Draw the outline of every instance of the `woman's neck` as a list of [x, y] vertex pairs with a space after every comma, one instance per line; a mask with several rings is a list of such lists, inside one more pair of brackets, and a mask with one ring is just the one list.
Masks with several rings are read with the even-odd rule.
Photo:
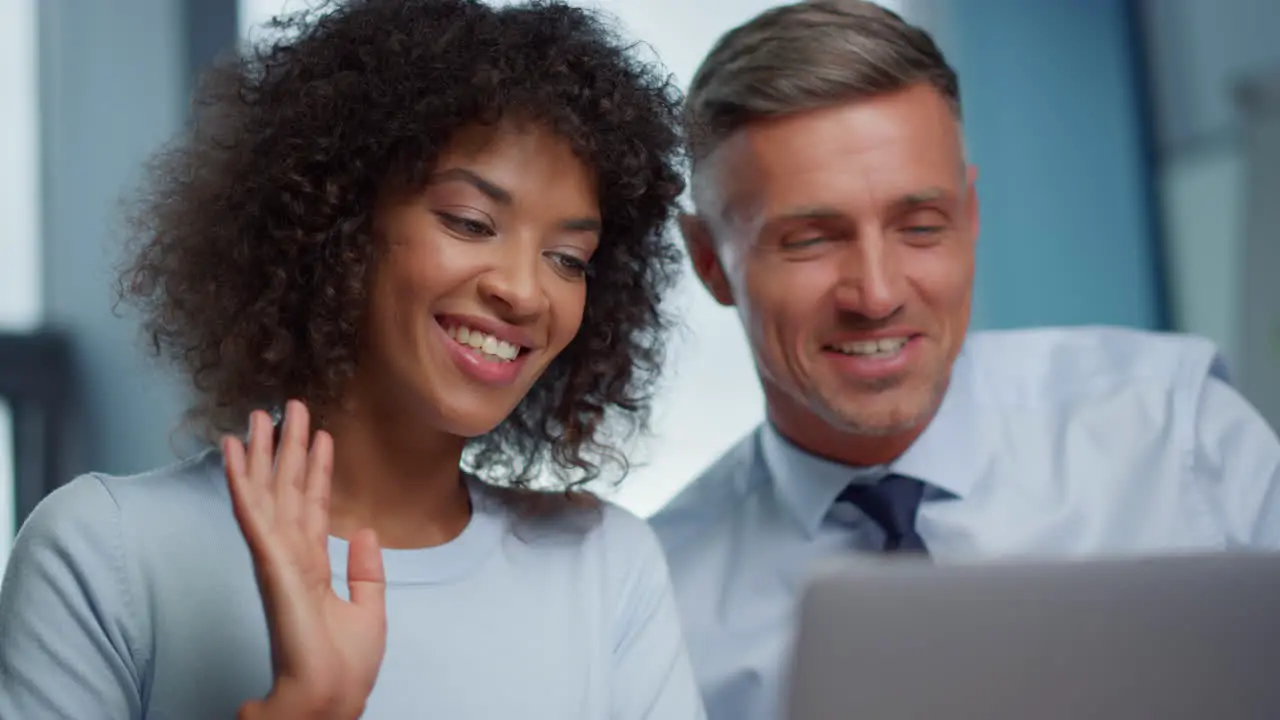
[[381, 408], [376, 404], [349, 400], [340, 411], [326, 413], [324, 426], [334, 439], [334, 468], [331, 496], [331, 534], [344, 538], [361, 528], [373, 528], [378, 534], [381, 546], [388, 548], [416, 548], [443, 544], [457, 537], [468, 524], [471, 514], [469, 494], [458, 467], [466, 439], [440, 432], [415, 418], [406, 418], [402, 409]]

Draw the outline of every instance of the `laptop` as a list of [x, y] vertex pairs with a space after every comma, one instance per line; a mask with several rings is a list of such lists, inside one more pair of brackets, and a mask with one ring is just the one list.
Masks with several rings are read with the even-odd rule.
[[824, 567], [811, 581], [804, 598], [786, 701], [790, 720], [1280, 720], [1280, 554], [1224, 554], [1048, 563], [1010, 562], [935, 567], [927, 562], [848, 560]]

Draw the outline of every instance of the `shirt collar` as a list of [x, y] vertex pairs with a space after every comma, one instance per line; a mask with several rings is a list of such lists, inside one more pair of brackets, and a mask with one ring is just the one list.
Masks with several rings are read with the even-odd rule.
[[761, 431], [760, 446], [778, 501], [798, 521], [809, 536], [813, 535], [840, 493], [852, 482], [872, 483], [891, 472], [911, 476], [954, 497], [965, 497], [982, 471], [983, 456], [972, 368], [966, 354], [962, 352], [953, 366], [950, 383], [939, 409], [926, 429], [904, 454], [888, 466], [854, 467], [824, 459], [804, 451], [785, 438], [767, 421]]
[[934, 417], [921, 435], [891, 466], [893, 472], [916, 478], [957, 498], [966, 497], [983, 471], [986, 455], [983, 441], [981, 416], [983, 409], [976, 392], [976, 377], [970, 357], [962, 351], [953, 365], [951, 379], [942, 403]]
[[766, 422], [761, 432], [760, 447], [778, 501], [800, 524], [811, 538], [841, 492], [852, 482], [863, 477], [865, 482], [873, 482], [886, 472], [885, 467], [854, 468], [816, 456], [801, 449], [783, 437], [771, 423]]

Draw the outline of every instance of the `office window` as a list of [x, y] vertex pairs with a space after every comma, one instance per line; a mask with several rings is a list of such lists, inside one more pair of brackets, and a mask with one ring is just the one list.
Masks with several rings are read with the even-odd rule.
[[0, 400], [0, 575], [2, 575], [15, 532], [15, 507], [14, 469], [12, 458], [12, 440], [13, 435], [10, 410], [7, 404]]
[[[763, 401], [749, 351], [734, 312], [714, 303], [691, 274], [687, 275], [670, 302], [684, 324], [672, 342], [671, 357], [653, 419], [653, 436], [628, 449], [634, 464], [632, 473], [612, 497], [641, 516], [650, 514], [763, 418]], [[603, 0], [589, 4], [617, 15], [632, 35], [646, 41], [685, 87], [698, 64], [717, 37], [727, 29], [776, 4], [776, 0]], [[300, 0], [240, 0], [242, 37], [282, 8], [298, 9]], [[896, 9], [900, 3], [883, 3]]]
[[[0, 329], [5, 332], [30, 330], [40, 321], [39, 228], [39, 153], [36, 37], [36, 0], [8, 0], [0, 4], [0, 107], [0, 159], [0, 224], [4, 229], [0, 236]], [[8, 407], [0, 397], [0, 568], [7, 558], [14, 532], [15, 479], [13, 469], [12, 427]]]

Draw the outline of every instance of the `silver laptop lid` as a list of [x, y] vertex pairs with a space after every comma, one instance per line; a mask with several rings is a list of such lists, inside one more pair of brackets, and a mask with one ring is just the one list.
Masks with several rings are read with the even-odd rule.
[[990, 720], [1276, 720], [1280, 712], [1280, 555], [1220, 555], [1070, 562], [935, 566], [921, 562], [845, 561], [823, 568], [813, 580], [803, 601], [788, 702], [789, 720], [919, 720], [931, 718]]

